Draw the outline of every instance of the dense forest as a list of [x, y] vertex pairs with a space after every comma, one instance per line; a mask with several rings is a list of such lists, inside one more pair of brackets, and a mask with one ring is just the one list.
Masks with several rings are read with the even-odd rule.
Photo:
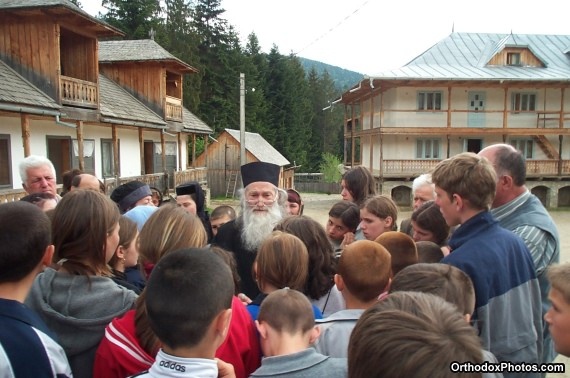
[[148, 39], [152, 29], [155, 41], [171, 53], [199, 70], [198, 74], [186, 75], [184, 86], [184, 105], [215, 130], [214, 137], [225, 128], [239, 129], [240, 73], [244, 73], [246, 83], [245, 108], [245, 125], [247, 131], [259, 133], [291, 162], [301, 166], [298, 171], [311, 172], [318, 171], [325, 152], [334, 155], [342, 159], [343, 151], [342, 129], [344, 110], [341, 106], [329, 106], [348, 86], [356, 84], [359, 78], [358, 74], [335, 67], [345, 81], [340, 83], [334, 81], [326, 67], [316, 62], [280, 54], [278, 47], [274, 45], [268, 53], [262, 52], [256, 34], [249, 35], [245, 46], [240, 45], [240, 40], [235, 28], [224, 19], [220, 0], [101, 0], [106, 12], [98, 17], [123, 31], [126, 39]]

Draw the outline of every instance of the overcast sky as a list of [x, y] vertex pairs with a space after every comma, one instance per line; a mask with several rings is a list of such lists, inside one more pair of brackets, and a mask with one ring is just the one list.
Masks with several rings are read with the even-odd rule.
[[[243, 0], [222, 0], [222, 7], [227, 11], [221, 16], [235, 27], [244, 43], [250, 33], [255, 32], [262, 48], [267, 53], [275, 43], [281, 54], [287, 55], [292, 52], [302, 57], [320, 61], [371, 76], [382, 71], [402, 66], [450, 34], [453, 28], [457, 32], [498, 33], [537, 34], [570, 34], [570, 0], [481, 0], [468, 2], [459, 0]], [[94, 16], [100, 8], [101, 0], [81, 0], [84, 10]]]

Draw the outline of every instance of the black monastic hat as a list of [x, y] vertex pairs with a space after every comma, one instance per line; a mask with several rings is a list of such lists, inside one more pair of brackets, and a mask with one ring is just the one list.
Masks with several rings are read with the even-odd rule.
[[245, 188], [250, 184], [254, 182], [269, 182], [277, 187], [279, 182], [280, 170], [280, 166], [271, 163], [263, 162], [253, 162], [241, 166], [242, 181]]

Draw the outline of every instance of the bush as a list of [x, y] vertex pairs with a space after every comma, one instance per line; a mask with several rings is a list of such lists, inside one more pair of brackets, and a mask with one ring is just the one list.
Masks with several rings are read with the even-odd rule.
[[328, 183], [333, 183], [341, 181], [341, 173], [337, 167], [342, 164], [341, 160], [336, 156], [327, 152], [322, 154], [322, 162], [320, 165], [320, 173], [322, 173], [324, 177], [324, 181]]

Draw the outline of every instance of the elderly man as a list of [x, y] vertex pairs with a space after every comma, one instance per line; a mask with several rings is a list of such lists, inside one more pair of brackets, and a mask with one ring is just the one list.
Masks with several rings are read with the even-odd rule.
[[252, 275], [252, 269], [258, 247], [271, 233], [275, 225], [284, 217], [285, 211], [284, 205], [287, 199], [287, 193], [277, 187], [279, 178], [280, 167], [274, 164], [263, 162], [253, 162], [242, 166], [241, 171], [244, 188], [240, 193], [240, 213], [238, 217], [222, 226], [214, 239], [214, 244], [234, 253], [237, 264], [237, 268], [241, 279], [241, 291], [250, 298], [257, 296], [259, 290]]
[[44, 192], [51, 193], [59, 199], [56, 186], [56, 171], [51, 161], [45, 157], [42, 156], [30, 155], [21, 162], [19, 166], [20, 176], [22, 181], [22, 185], [25, 191], [29, 194]]
[[[434, 185], [431, 181], [431, 177], [430, 174], [423, 174], [414, 179], [412, 184], [413, 202], [413, 211], [417, 210], [420, 206], [427, 202], [435, 199]], [[406, 219], [402, 220], [400, 227], [400, 231], [407, 234], [413, 238], [413, 228], [411, 222], [411, 217]]]
[[[480, 151], [479, 155], [485, 157], [492, 163], [497, 174], [496, 194], [492, 206], [491, 213], [501, 226], [513, 232], [522, 238], [531, 253], [539, 282], [541, 292], [543, 316], [551, 305], [548, 296], [550, 286], [546, 273], [548, 267], [559, 262], [560, 258], [560, 243], [557, 228], [549, 214], [539, 200], [525, 187], [526, 173], [526, 167], [523, 154], [510, 145], [506, 144], [496, 144], [487, 147]], [[543, 355], [542, 362], [552, 362], [556, 356], [548, 328], [544, 323], [543, 346]]]

